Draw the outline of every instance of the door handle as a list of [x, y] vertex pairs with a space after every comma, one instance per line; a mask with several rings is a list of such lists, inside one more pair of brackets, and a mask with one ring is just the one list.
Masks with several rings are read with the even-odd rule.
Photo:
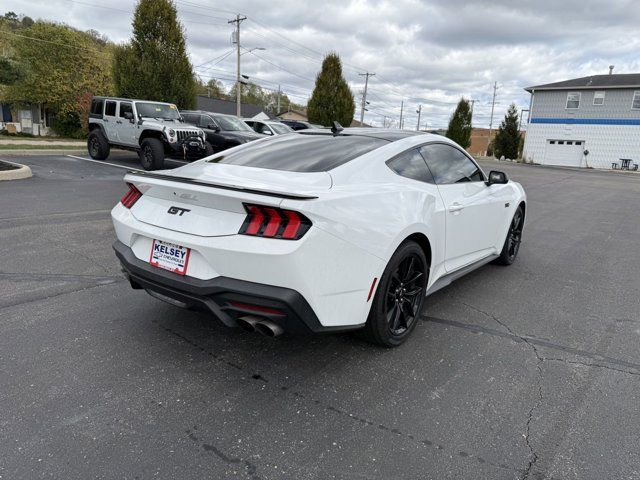
[[122, 124], [122, 121], [118, 121], [120, 120], [116, 121], [117, 124]]
[[448, 208], [449, 212], [454, 213], [458, 212], [464, 209], [464, 206], [461, 204], [457, 202], [455, 202]]

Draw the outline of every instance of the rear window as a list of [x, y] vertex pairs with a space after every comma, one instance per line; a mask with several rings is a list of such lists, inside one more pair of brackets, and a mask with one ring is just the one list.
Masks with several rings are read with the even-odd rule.
[[208, 163], [218, 163], [296, 172], [320, 172], [330, 170], [388, 143], [385, 139], [357, 136], [307, 135], [292, 134], [276, 137], [266, 142], [260, 142], [256, 144], [250, 144], [235, 152], [209, 160]]

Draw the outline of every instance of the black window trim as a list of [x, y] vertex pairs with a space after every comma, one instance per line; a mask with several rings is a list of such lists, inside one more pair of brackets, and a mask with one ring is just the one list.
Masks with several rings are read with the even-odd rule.
[[[466, 151], [460, 148], [456, 145], [446, 142], [436, 140], [436, 141], [427, 142], [419, 145], [415, 148], [419, 149], [425, 146], [431, 145], [440, 144], [446, 145], [455, 149], [462, 153], [477, 167], [483, 179], [481, 181], [486, 183], [487, 177], [484, 171], [474, 158], [469, 155]], [[454, 184], [443, 184], [441, 186], [448, 185], [456, 185]], [[474, 182], [467, 182], [470, 183], [480, 183], [480, 181]], [[428, 168], [428, 163], [425, 158], [425, 162]]]

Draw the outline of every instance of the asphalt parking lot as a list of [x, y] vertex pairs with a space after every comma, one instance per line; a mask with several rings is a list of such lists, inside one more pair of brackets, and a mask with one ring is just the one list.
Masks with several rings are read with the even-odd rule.
[[[0, 479], [123, 479], [172, 478], [331, 479], [640, 479], [640, 222], [638, 218], [640, 176], [503, 164], [498, 167], [523, 184], [529, 196], [527, 225], [519, 258], [511, 268], [488, 265], [428, 298], [423, 320], [408, 343], [392, 351], [374, 347], [351, 335], [269, 338], [227, 328], [203, 314], [181, 310], [128, 287], [110, 246], [115, 238], [108, 212], [125, 191], [122, 168], [56, 155], [13, 158], [32, 167], [34, 178], [0, 184]], [[136, 167], [135, 158], [123, 153], [109, 161]]]

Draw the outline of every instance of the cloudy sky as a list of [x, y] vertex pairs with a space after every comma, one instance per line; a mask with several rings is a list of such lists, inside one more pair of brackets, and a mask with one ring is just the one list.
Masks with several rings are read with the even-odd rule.
[[[197, 74], [205, 81], [213, 77], [230, 86], [235, 76], [236, 60], [231, 43], [232, 26], [226, 22], [238, 13], [247, 16], [241, 27], [241, 45], [248, 50], [256, 47], [265, 48], [242, 55], [242, 72], [264, 88], [281, 89], [296, 102], [305, 103], [310, 95], [323, 55], [334, 49], [343, 59], [344, 75], [356, 96], [357, 119], [364, 79], [359, 73], [374, 72], [369, 82], [368, 107], [364, 122], [381, 125], [385, 116], [397, 123], [402, 100], [404, 104], [405, 128], [416, 128], [418, 105], [422, 105], [421, 128], [445, 127], [459, 97], [475, 99], [473, 126], [489, 127], [493, 84], [498, 82], [495, 124], [501, 120], [508, 105], [513, 101], [521, 108], [528, 108], [529, 98], [523, 87], [581, 76], [607, 73], [609, 64], [614, 64], [616, 73], [640, 72], [638, 25], [640, 21], [640, 5], [635, 0], [539, 0], [535, 1], [505, 0], [480, 1], [448, 0], [336, 0], [239, 0], [231, 1], [195, 0], [175, 0], [185, 30], [190, 57]], [[14, 0], [3, 7], [32, 17], [61, 22], [83, 30], [96, 29], [115, 42], [125, 42], [130, 36], [134, 0]]]

